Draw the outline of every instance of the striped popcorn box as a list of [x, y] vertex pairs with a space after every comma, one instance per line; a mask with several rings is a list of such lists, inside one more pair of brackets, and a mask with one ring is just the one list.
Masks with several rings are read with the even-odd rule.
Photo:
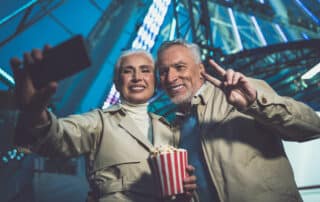
[[173, 196], [184, 192], [183, 187], [183, 179], [187, 176], [186, 167], [188, 165], [187, 154], [187, 150], [183, 149], [179, 149], [171, 147], [163, 151], [159, 151], [154, 153], [151, 158], [157, 173], [160, 179], [162, 196], [164, 197]]

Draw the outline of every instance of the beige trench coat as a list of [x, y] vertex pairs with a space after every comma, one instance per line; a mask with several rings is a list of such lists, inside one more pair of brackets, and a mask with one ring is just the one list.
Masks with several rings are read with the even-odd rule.
[[257, 101], [245, 111], [241, 112], [236, 109], [231, 105], [227, 103], [224, 93], [219, 89], [206, 81], [205, 88], [199, 96], [193, 98], [192, 103], [196, 106], [200, 127], [200, 134], [202, 148], [211, 179], [217, 190], [221, 202], [295, 202], [301, 200], [294, 178], [292, 169], [285, 153], [281, 140], [303, 141], [320, 137], [320, 120], [316, 113], [304, 104], [295, 101], [289, 98], [281, 97], [274, 92], [265, 82], [258, 80], [251, 80], [257, 89], [258, 94]]
[[[160, 201], [160, 185], [153, 171], [148, 160], [151, 151], [155, 146], [164, 145], [175, 145], [175, 139], [169, 125], [164, 118], [150, 113], [153, 130], [153, 144], [145, 137], [141, 133], [122, 107], [120, 105], [116, 105], [103, 111], [97, 110], [80, 115], [73, 115], [66, 118], [57, 119], [53, 114], [50, 115], [52, 124], [31, 130], [33, 141], [32, 147], [34, 151], [42, 155], [57, 157], [71, 157], [86, 154], [88, 161], [88, 174], [89, 182], [100, 202], [109, 201], [129, 201], [144, 202]], [[16, 140], [21, 143], [18, 135]], [[23, 134], [24, 138], [27, 135]]]

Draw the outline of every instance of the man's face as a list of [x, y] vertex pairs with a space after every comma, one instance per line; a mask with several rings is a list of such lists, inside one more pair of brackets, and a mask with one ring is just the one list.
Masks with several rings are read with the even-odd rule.
[[201, 74], [204, 70], [203, 64], [196, 64], [194, 57], [189, 49], [183, 46], [179, 45], [174, 45], [167, 49], [162, 52], [158, 57], [158, 62], [157, 67], [159, 71], [161, 84], [164, 89], [175, 104], [180, 104], [189, 103], [197, 91], [201, 86], [203, 82]]
[[155, 84], [154, 64], [153, 64], [152, 60], [145, 55], [141, 53], [137, 53], [125, 57], [122, 59], [119, 76], [119, 82], [118, 89], [123, 98], [129, 102], [135, 104], [141, 104], [147, 102], [152, 96], [154, 92]]

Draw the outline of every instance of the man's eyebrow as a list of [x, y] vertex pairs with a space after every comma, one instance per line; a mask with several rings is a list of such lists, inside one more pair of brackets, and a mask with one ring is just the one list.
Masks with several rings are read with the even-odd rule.
[[173, 64], [173, 65], [178, 64], [186, 64], [186, 62], [182, 61], [178, 61], [174, 63]]
[[155, 66], [160, 67], [167, 67], [174, 66], [180, 64], [188, 64], [186, 62], [179, 60], [179, 61], [172, 63], [168, 65], [164, 64], [161, 63], [160, 65], [159, 63]]

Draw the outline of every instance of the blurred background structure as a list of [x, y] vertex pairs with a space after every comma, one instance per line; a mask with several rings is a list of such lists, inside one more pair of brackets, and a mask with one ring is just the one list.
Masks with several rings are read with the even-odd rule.
[[[85, 176], [84, 159], [48, 159], [19, 151], [12, 146], [12, 136], [17, 113], [12, 96], [14, 85], [8, 59], [14, 56], [22, 57], [23, 53], [34, 48], [41, 48], [46, 44], [56, 45], [77, 34], [83, 35], [88, 42], [92, 63], [91, 67], [82, 72], [60, 82], [58, 90], [51, 103], [51, 108], [59, 117], [74, 113], [81, 113], [96, 108], [106, 107], [117, 101], [118, 95], [112, 84], [113, 68], [115, 62], [122, 50], [130, 48], [141, 48], [149, 50], [154, 56], [161, 42], [178, 38], [197, 43], [201, 48], [204, 63], [211, 57], [226, 68], [233, 68], [249, 76], [266, 80], [280, 95], [292, 97], [305, 103], [320, 113], [320, 0], [314, 0], [109, 0], [21, 0], [17, 1], [1, 0], [0, 13], [0, 160], [0, 202], [51, 202], [60, 201], [77, 202], [85, 200], [88, 188]], [[304, 143], [294, 143], [284, 142], [288, 156], [293, 166], [296, 179], [305, 202], [320, 201], [320, 140], [315, 140]], [[173, 119], [175, 108], [159, 87], [151, 103], [150, 110], [165, 116], [169, 121]]]

